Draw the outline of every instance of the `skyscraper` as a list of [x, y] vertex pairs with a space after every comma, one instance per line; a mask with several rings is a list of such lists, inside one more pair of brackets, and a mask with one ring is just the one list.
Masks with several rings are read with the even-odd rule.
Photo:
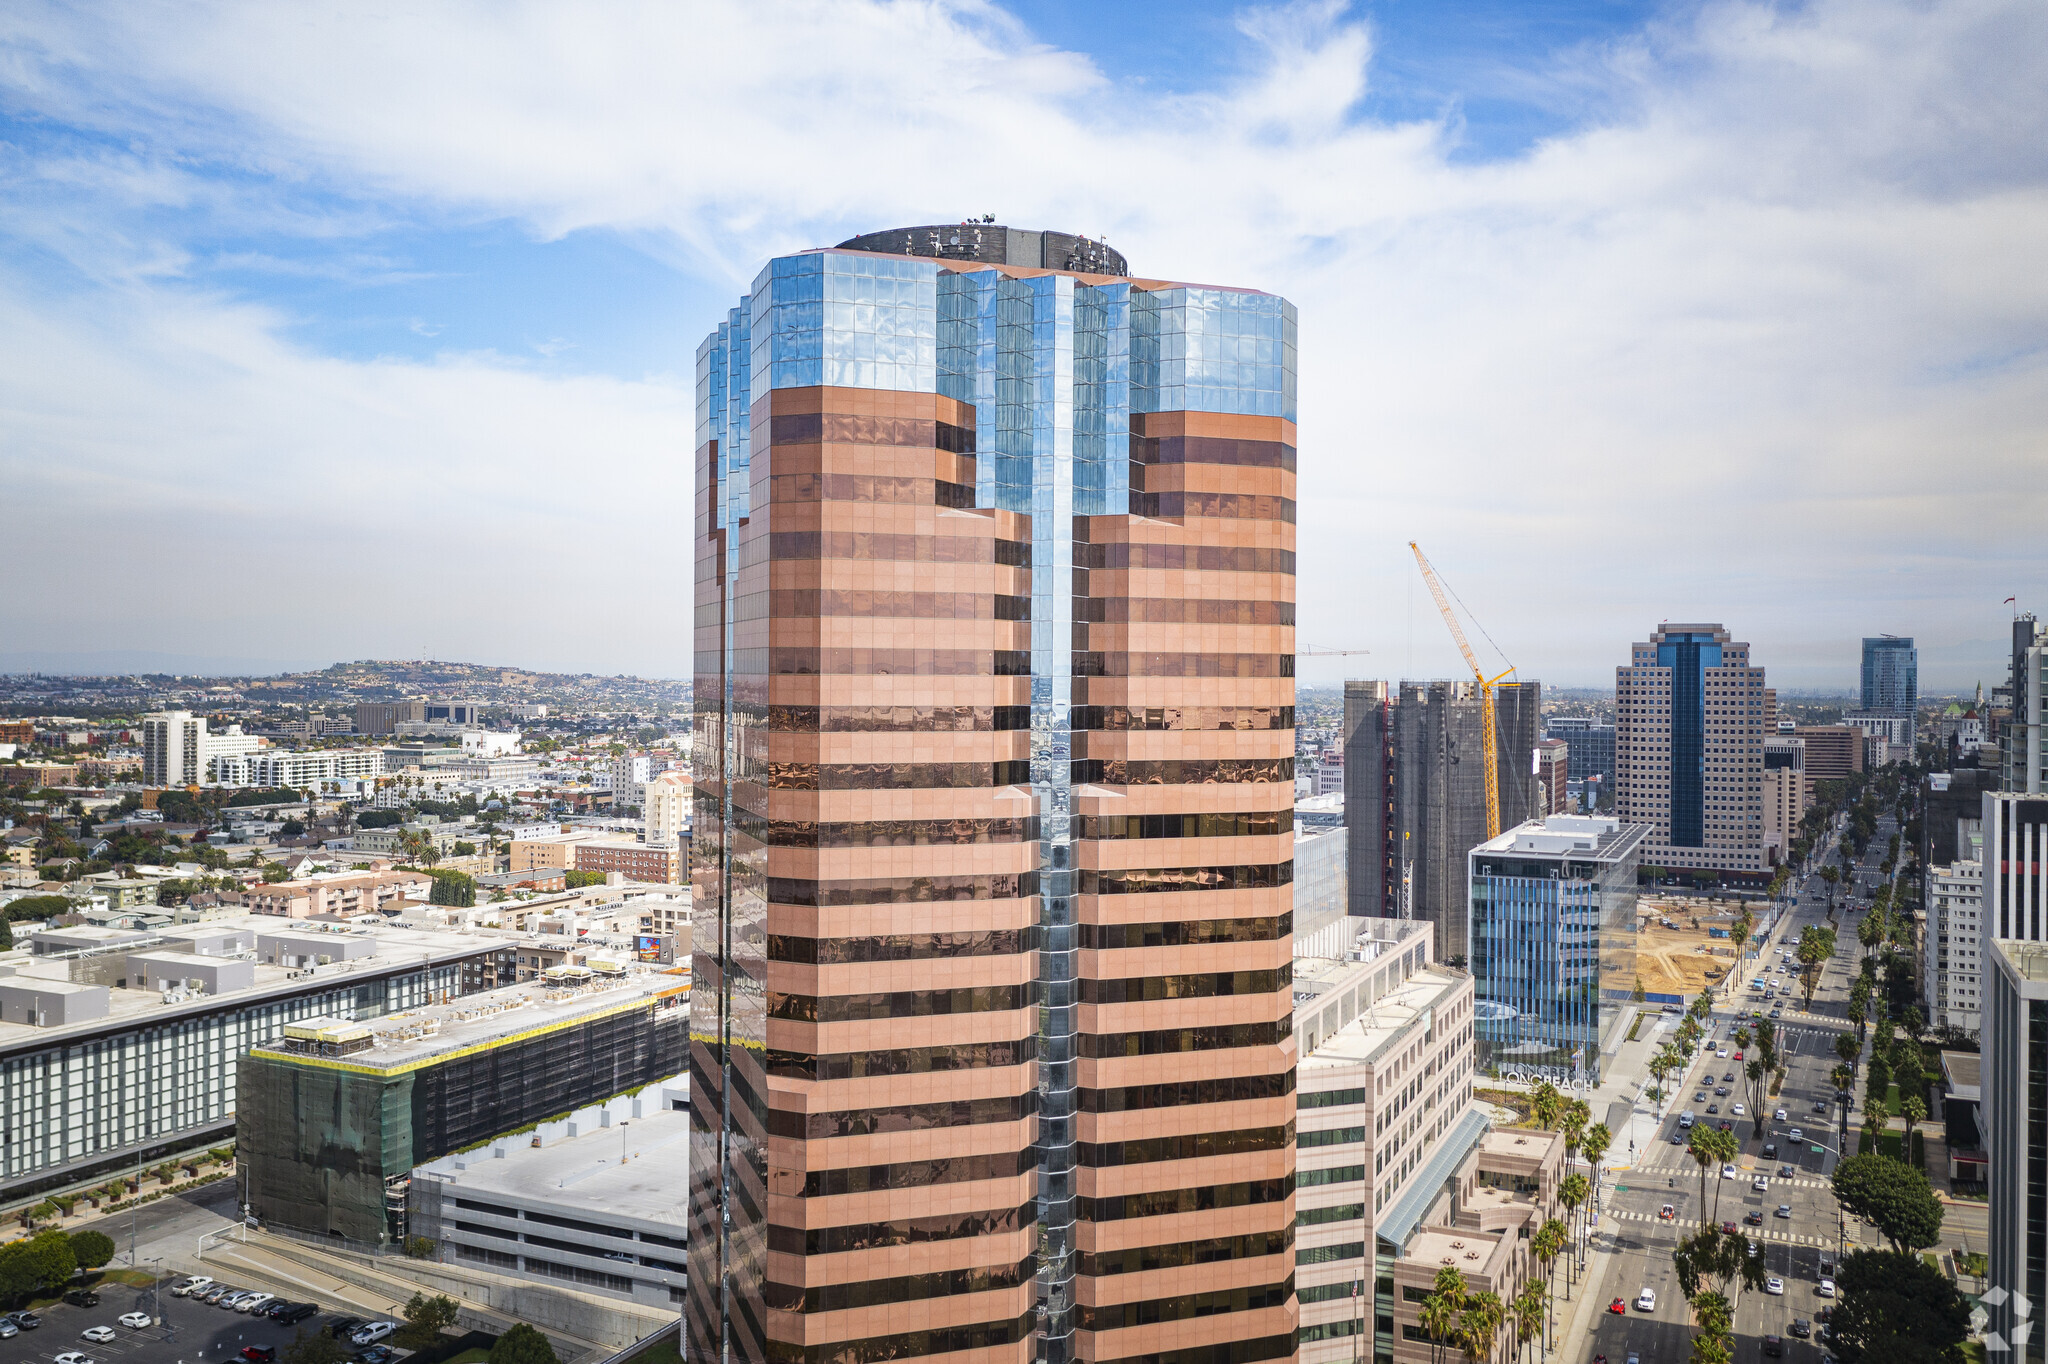
[[1861, 668], [1861, 711], [1868, 714], [1913, 717], [1917, 714], [1917, 650], [1912, 637], [1884, 636], [1863, 638]]
[[698, 352], [694, 900], [688, 1350], [696, 1361], [869, 1360], [973, 1350], [982, 1361], [1264, 1360], [1293, 1352], [1291, 932], [1295, 310], [1267, 293], [1130, 278], [1116, 253], [1081, 237], [963, 224], [896, 230], [773, 260]]
[[1987, 1173], [1990, 1187], [1988, 1253], [1992, 1287], [2002, 1291], [1983, 1300], [1991, 1310], [1987, 1343], [1994, 1352], [2009, 1349], [2012, 1360], [2036, 1364], [2048, 1357], [2048, 1342], [2039, 1328], [2038, 1309], [2048, 1298], [2048, 1172], [2041, 1157], [2048, 1140], [2048, 945], [1994, 938], [1987, 927], [1983, 966], [1987, 989], [1983, 1012], [1981, 1085], [1984, 1146], [1989, 1155]]
[[[1467, 853], [1486, 839], [1483, 706], [1474, 682], [1440, 680], [1426, 683], [1404, 681], [1389, 701], [1387, 683], [1346, 683], [1346, 817], [1351, 839], [1350, 894], [1353, 914], [1426, 919], [1437, 926], [1436, 951], [1442, 959], [1462, 967], [1467, 956]], [[1540, 716], [1540, 683], [1531, 681], [1496, 688], [1496, 765], [1502, 829], [1536, 815], [1538, 795], [1533, 763]]]
[[[1644, 864], [1667, 868], [1762, 874], [1764, 866], [1762, 804], [1764, 669], [1750, 666], [1748, 645], [1731, 641], [1727, 631], [1717, 624], [1664, 624], [1645, 642], [1634, 644], [1630, 663], [1617, 668], [1616, 817], [1653, 827], [1640, 855]], [[1813, 750], [1806, 751], [1810, 775]]]

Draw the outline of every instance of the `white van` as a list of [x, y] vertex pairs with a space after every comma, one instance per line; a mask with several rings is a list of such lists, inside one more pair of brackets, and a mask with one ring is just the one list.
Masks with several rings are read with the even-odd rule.
[[1678, 1128], [1682, 1131], [1691, 1129], [1695, 1125], [1696, 1119], [1694, 1112], [1689, 1109], [1681, 1113], [1678, 1120]]

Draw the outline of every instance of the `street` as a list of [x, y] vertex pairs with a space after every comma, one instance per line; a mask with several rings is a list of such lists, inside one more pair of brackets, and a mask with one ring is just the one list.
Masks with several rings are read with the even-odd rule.
[[[1768, 1273], [1782, 1280], [1782, 1296], [1750, 1291], [1736, 1294], [1736, 1355], [1742, 1361], [1758, 1358], [1764, 1335], [1782, 1336], [1788, 1364], [1818, 1364], [1822, 1351], [1816, 1341], [1791, 1336], [1794, 1319], [1810, 1323], [1829, 1300], [1816, 1293], [1822, 1268], [1837, 1263], [1844, 1249], [1880, 1243], [1875, 1232], [1839, 1215], [1829, 1178], [1841, 1154], [1831, 1071], [1839, 1062], [1833, 1042], [1848, 1026], [1845, 1007], [1861, 953], [1848, 900], [1868, 900], [1896, 823], [1886, 816], [1856, 869], [1854, 882], [1836, 888], [1838, 951], [1821, 968], [1809, 1010], [1790, 954], [1804, 926], [1827, 923], [1827, 886], [1817, 875], [1804, 878], [1797, 900], [1753, 959], [1731, 974], [1712, 1015], [1710, 1037], [1663, 1105], [1634, 1119], [1637, 1160], [1613, 1174], [1577, 1301], [1593, 1298], [1564, 1339], [1564, 1357], [1588, 1361], [1599, 1353], [1620, 1364], [1634, 1353], [1646, 1361], [1682, 1361], [1690, 1355], [1690, 1318], [1671, 1258], [1676, 1243], [1707, 1225], [1732, 1223], [1758, 1246]], [[1733, 1033], [1775, 1006], [1783, 1016], [1773, 1021], [1787, 1073], [1758, 1130], [1751, 1113], [1733, 1117], [1730, 1106], [1749, 1102]], [[1731, 1119], [1740, 1145], [1733, 1178], [1708, 1170], [1702, 1207], [1702, 1175], [1678, 1129], [1678, 1114], [1690, 1109], [1702, 1124]], [[1946, 1242], [1963, 1233], [1981, 1245], [1984, 1213], [1951, 1207], [1944, 1228]], [[1657, 1293], [1654, 1312], [1638, 1313], [1635, 1298], [1646, 1286]], [[1747, 986], [1758, 978], [1775, 990], [1775, 998], [1761, 1002]], [[1677, 1017], [1660, 1020], [1660, 1041], [1676, 1030]], [[1626, 1300], [1625, 1314], [1603, 1310], [1614, 1297]], [[1861, 1113], [1853, 1109], [1847, 1122], [1853, 1143]]]

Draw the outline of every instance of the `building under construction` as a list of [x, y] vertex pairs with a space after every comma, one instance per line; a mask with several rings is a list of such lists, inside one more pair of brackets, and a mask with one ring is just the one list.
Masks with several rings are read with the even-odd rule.
[[[1436, 950], [1441, 959], [1462, 964], [1469, 956], [1467, 854], [1488, 839], [1481, 695], [1477, 681], [1388, 682], [1351, 680], [1346, 683], [1344, 724], [1345, 794], [1351, 912], [1355, 915], [1422, 919], [1437, 925]], [[1531, 762], [1540, 734], [1540, 682], [1496, 684], [1496, 756], [1501, 826], [1509, 829], [1536, 814], [1537, 790]]]
[[240, 1060], [237, 1140], [252, 1211], [268, 1224], [374, 1245], [403, 1242], [407, 1188], [414, 1167], [678, 1073], [686, 1067], [687, 977], [621, 962], [551, 967], [542, 980], [361, 1022], [346, 1018], [310, 1019], [286, 1026], [282, 1034], [249, 1050]]

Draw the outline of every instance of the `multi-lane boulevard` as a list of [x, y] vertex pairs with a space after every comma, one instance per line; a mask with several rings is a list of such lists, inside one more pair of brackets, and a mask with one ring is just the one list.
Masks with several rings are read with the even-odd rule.
[[[1828, 887], [1810, 875], [1753, 960], [1745, 961], [1718, 993], [1709, 1042], [1692, 1061], [1664, 1104], [1637, 1103], [1632, 1126], [1637, 1155], [1629, 1167], [1613, 1170], [1576, 1302], [1587, 1304], [1561, 1342], [1566, 1359], [1680, 1361], [1690, 1354], [1689, 1314], [1671, 1260], [1675, 1244], [1705, 1224], [1733, 1224], [1756, 1243], [1768, 1273], [1782, 1283], [1782, 1294], [1746, 1292], [1737, 1297], [1737, 1359], [1757, 1360], [1764, 1336], [1781, 1336], [1789, 1364], [1817, 1364], [1822, 1350], [1813, 1340], [1793, 1337], [1794, 1320], [1810, 1323], [1826, 1303], [1818, 1282], [1846, 1248], [1878, 1244], [1877, 1233], [1840, 1214], [1829, 1179], [1838, 1158], [1842, 1116], [1834, 1101], [1835, 1038], [1848, 1029], [1845, 1006], [1862, 951], [1854, 936], [1859, 910], [1883, 878], [1878, 870], [1896, 826], [1888, 817], [1880, 825], [1851, 881], [1835, 889], [1837, 951], [1821, 968], [1809, 1008], [1792, 954], [1803, 927], [1828, 921]], [[1783, 1014], [1773, 1021], [1787, 1075], [1763, 1114], [1734, 1114], [1731, 1106], [1750, 1102], [1734, 1032], [1775, 1007]], [[1702, 1171], [1678, 1135], [1679, 1114], [1689, 1109], [1703, 1125], [1731, 1121], [1741, 1147], [1732, 1172]], [[1949, 1206], [1945, 1241], [1960, 1231], [1981, 1245], [1982, 1211]], [[1640, 1313], [1634, 1304], [1643, 1288], [1655, 1290], [1655, 1310]], [[1861, 1120], [1860, 1103], [1846, 1116], [1851, 1143]], [[1759, 978], [1775, 993], [1767, 1003], [1748, 987]], [[1656, 1025], [1669, 1037], [1679, 1019], [1667, 1016]], [[1603, 1310], [1616, 1297], [1628, 1304], [1621, 1315]], [[1617, 1133], [1616, 1147], [1626, 1153], [1629, 1142]]]

